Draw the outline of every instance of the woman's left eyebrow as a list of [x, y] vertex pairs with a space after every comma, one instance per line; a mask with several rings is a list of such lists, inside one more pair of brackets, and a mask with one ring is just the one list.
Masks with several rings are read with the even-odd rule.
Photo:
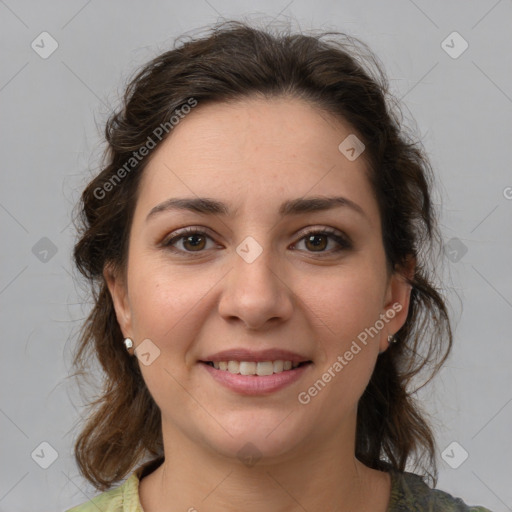
[[[296, 215], [313, 212], [322, 211], [342, 207], [346, 207], [356, 212], [368, 220], [366, 213], [358, 204], [347, 198], [339, 196], [327, 197], [323, 196], [317, 197], [300, 198], [284, 201], [279, 208], [279, 215], [282, 217], [289, 215]], [[207, 215], [213, 215], [236, 216], [237, 210], [230, 209], [225, 203], [209, 198], [192, 197], [194, 198], [170, 198], [152, 208], [146, 218], [146, 221], [160, 213], [169, 211], [184, 210]]]

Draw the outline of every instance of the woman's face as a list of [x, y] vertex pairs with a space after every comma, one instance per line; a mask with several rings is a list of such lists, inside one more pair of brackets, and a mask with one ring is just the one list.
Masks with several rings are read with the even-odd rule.
[[408, 306], [409, 286], [397, 275], [387, 274], [378, 207], [369, 182], [363, 155], [354, 159], [361, 147], [355, 146], [350, 125], [332, 119], [301, 100], [286, 98], [271, 100], [253, 98], [233, 103], [199, 104], [155, 151], [141, 181], [130, 237], [126, 282], [105, 272], [123, 334], [134, 340], [142, 374], [149, 390], [161, 410], [164, 439], [185, 439], [219, 454], [234, 456], [250, 449], [263, 456], [285, 457], [302, 449], [319, 448], [326, 440], [353, 443], [357, 403], [371, 376], [379, 351], [388, 348], [387, 336], [403, 326]]

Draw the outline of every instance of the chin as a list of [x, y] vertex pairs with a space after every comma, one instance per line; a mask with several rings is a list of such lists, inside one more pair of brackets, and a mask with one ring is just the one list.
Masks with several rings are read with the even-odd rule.
[[237, 459], [247, 465], [246, 461], [260, 460], [264, 462], [284, 460], [296, 452], [298, 446], [304, 443], [304, 439], [307, 435], [304, 429], [304, 423], [298, 425], [297, 418], [293, 413], [287, 418], [287, 411], [281, 410], [280, 412], [262, 413], [252, 411], [245, 414], [232, 415], [229, 419], [220, 423], [227, 425], [228, 435], [223, 429], [215, 428], [216, 435], [212, 436], [213, 430], [203, 433], [203, 442], [207, 444], [212, 451], [229, 459]]

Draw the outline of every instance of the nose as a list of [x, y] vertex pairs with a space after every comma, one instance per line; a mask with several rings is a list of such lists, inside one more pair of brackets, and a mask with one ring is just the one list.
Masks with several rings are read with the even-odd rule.
[[218, 308], [220, 315], [227, 321], [232, 323], [238, 321], [243, 323], [248, 330], [264, 330], [288, 320], [292, 316], [294, 300], [291, 285], [287, 280], [283, 270], [268, 249], [262, 252], [254, 261], [248, 262], [234, 251], [233, 258], [233, 268], [223, 281], [224, 286]]

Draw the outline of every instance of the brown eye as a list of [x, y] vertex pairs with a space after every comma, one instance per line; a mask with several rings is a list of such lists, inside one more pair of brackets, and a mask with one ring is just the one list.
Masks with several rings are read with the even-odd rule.
[[317, 230], [306, 233], [304, 235], [299, 241], [297, 245], [304, 244], [304, 251], [311, 253], [316, 253], [319, 255], [326, 255], [337, 253], [344, 250], [348, 250], [352, 248], [352, 243], [348, 238], [340, 232], [331, 228], [325, 228], [322, 230]]
[[206, 237], [196, 234], [195, 235], [191, 235], [183, 237], [183, 247], [188, 250], [195, 251], [199, 251], [205, 248], [206, 242]]
[[305, 238], [306, 247], [314, 251], [323, 251], [327, 247], [328, 243], [328, 236], [321, 234], [314, 234], [306, 237]]
[[[179, 232], [169, 239], [163, 242], [162, 245], [173, 252], [182, 253], [199, 253], [204, 250], [212, 247], [213, 241], [211, 237], [204, 232], [193, 228], [189, 228], [180, 232]], [[210, 246], [207, 245], [210, 240]]]

